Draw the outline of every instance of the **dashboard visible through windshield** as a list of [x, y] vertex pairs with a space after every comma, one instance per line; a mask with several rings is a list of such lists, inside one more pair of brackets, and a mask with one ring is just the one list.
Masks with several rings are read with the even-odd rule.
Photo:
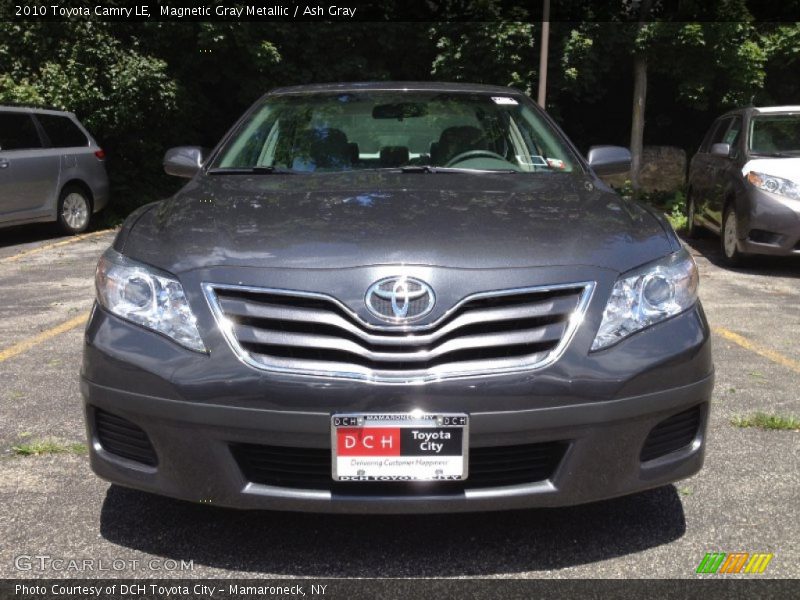
[[578, 163], [572, 152], [553, 127], [519, 96], [506, 94], [395, 91], [391, 92], [372, 91], [365, 92], [290, 94], [267, 97], [234, 132], [212, 165], [212, 171], [253, 171], [306, 173], [377, 169], [432, 170], [439, 169], [511, 172], [572, 172]]

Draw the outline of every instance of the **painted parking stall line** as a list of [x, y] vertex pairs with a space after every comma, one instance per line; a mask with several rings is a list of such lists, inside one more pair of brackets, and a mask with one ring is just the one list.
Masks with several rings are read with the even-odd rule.
[[772, 349], [750, 340], [743, 336], [725, 328], [717, 326], [712, 328], [713, 332], [727, 340], [739, 345], [739, 346], [800, 374], [800, 361], [788, 357]]
[[70, 319], [29, 338], [23, 340], [0, 351], [0, 363], [4, 362], [21, 354], [57, 336], [83, 325], [87, 322], [88, 315], [82, 314], [80, 316]]
[[113, 232], [115, 229], [106, 229], [79, 235], [63, 240], [46, 244], [29, 249], [7, 257], [0, 258], [0, 264], [10, 263], [18, 261], [29, 256], [43, 252], [52, 249], [68, 245], [85, 240], [97, 237]]

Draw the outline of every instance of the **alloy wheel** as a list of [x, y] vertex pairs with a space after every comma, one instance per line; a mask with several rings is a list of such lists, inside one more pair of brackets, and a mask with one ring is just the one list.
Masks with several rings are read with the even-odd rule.
[[62, 207], [62, 217], [64, 221], [71, 228], [75, 230], [80, 230], [87, 224], [89, 217], [88, 201], [80, 194], [76, 192], [72, 192], [65, 197]]

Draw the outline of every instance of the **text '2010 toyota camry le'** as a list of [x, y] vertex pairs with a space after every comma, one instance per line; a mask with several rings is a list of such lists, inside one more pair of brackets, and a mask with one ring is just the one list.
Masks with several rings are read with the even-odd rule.
[[164, 160], [167, 172], [192, 178], [172, 199], [142, 207], [129, 217], [96, 269], [97, 300], [85, 336], [82, 384], [93, 471], [111, 482], [177, 498], [239, 508], [376, 513], [486, 510], [575, 504], [632, 493], [690, 476], [701, 468], [713, 376], [708, 326], [697, 296], [697, 266], [662, 215], [613, 193], [595, 174], [627, 168], [631, 155], [622, 148], [598, 147], [584, 160], [554, 123], [523, 94], [509, 88], [450, 84], [376, 83], [307, 86], [274, 90], [255, 104], [210, 154], [195, 146], [170, 149]]

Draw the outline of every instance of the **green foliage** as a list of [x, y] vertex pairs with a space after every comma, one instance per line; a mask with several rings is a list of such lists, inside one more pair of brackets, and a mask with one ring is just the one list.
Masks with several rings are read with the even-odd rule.
[[688, 221], [686, 213], [686, 200], [684, 194], [681, 192], [676, 192], [672, 198], [669, 201], [664, 211], [667, 219], [675, 230], [679, 232], [686, 228]]
[[534, 28], [532, 24], [523, 22], [455, 23], [440, 24], [431, 28], [431, 35], [436, 41], [437, 54], [430, 71], [436, 79], [485, 83], [513, 86], [530, 93], [535, 82], [536, 73], [533, 67], [536, 63], [537, 51], [534, 45]]
[[[656, 208], [662, 212], [675, 230], [679, 232], [685, 229], [687, 224], [686, 207], [686, 198], [683, 192], [678, 191], [676, 192], [641, 192], [635, 197], [638, 201]], [[630, 180], [626, 180], [622, 186], [614, 189], [616, 192], [626, 199], [631, 199], [635, 196]]]
[[162, 179], [159, 166], [163, 147], [169, 144], [168, 137], [178, 105], [178, 83], [167, 74], [167, 65], [163, 60], [146, 54], [136, 47], [127, 45], [117, 38], [110, 24], [77, 21], [64, 23], [0, 23], [0, 101], [50, 106], [76, 113], [106, 151], [114, 199], [108, 218], [119, 218], [140, 203], [160, 194]]
[[37, 456], [57, 454], [71, 454], [82, 455], [88, 452], [86, 445], [82, 443], [64, 443], [51, 438], [18, 444], [11, 447], [12, 453], [18, 456]]
[[796, 104], [800, 96], [797, 73], [800, 69], [800, 23], [785, 24], [765, 23], [758, 23], [757, 28], [763, 41], [763, 47], [767, 57], [765, 70], [766, 74], [764, 89], [758, 93], [757, 98], [760, 103], [767, 104]]
[[[608, 23], [588, 22], [579, 25], [567, 33], [567, 39], [560, 57], [560, 63], [564, 76], [560, 86], [562, 93], [570, 95], [576, 102], [593, 104], [601, 100], [604, 94], [610, 91], [600, 84], [619, 63], [608, 59], [615, 54], [625, 53], [625, 49], [619, 44], [620, 37], [607, 35], [612, 30]], [[631, 29], [629, 25], [614, 24], [613, 29], [618, 35], [623, 27], [627, 31]]]
[[[745, 104], [764, 83], [766, 55], [763, 44], [754, 27], [748, 21], [730, 22], [676, 23], [659, 23], [654, 26], [655, 31], [650, 51], [655, 59], [650, 61], [651, 72], [657, 75], [668, 77], [677, 83], [677, 100], [685, 106], [702, 110], [712, 109], [718, 111]], [[695, 68], [702, 63], [705, 68]]]
[[731, 423], [735, 426], [741, 428], [749, 428], [751, 427], [768, 430], [784, 430], [797, 432], [800, 431], [800, 420], [796, 417], [771, 414], [767, 414], [762, 412], [758, 412], [748, 416], [736, 416], [731, 419]]
[[40, 104], [44, 101], [36, 88], [30, 84], [27, 79], [23, 79], [18, 83], [14, 81], [10, 74], [2, 74], [0, 77], [0, 104], [4, 103], [21, 104]]

